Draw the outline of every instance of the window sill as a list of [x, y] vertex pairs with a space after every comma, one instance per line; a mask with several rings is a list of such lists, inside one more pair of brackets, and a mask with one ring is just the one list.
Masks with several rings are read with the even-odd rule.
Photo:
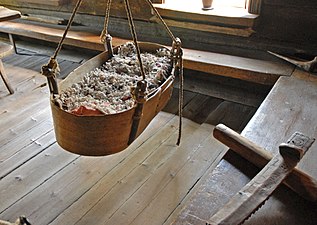
[[[189, 7], [184, 4], [175, 5], [175, 4], [166, 3], [164, 4], [153, 4], [163, 18], [167, 25], [177, 27], [209, 32], [246, 37], [248, 37], [254, 32], [252, 28], [258, 15], [250, 14], [244, 9], [240, 8], [226, 7], [216, 7], [211, 10], [203, 10], [198, 7]], [[152, 20], [157, 21], [157, 17], [153, 16]]]

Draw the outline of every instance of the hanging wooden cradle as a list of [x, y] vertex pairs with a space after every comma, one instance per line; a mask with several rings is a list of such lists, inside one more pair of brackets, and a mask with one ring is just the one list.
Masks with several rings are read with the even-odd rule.
[[[170, 50], [172, 65], [171, 73], [165, 81], [154, 91], [147, 94], [146, 89], [145, 76], [140, 55], [141, 52], [155, 53], [158, 49], [167, 47], [153, 43], [143, 43], [137, 41], [133, 20], [128, 0], [124, 0], [132, 36], [136, 49], [140, 67], [140, 71], [143, 79], [138, 82], [134, 92], [136, 100], [134, 107], [125, 111], [119, 113], [106, 115], [78, 115], [65, 111], [60, 105], [56, 99], [60, 91], [64, 91], [73, 84], [81, 80], [83, 76], [94, 69], [99, 67], [116, 54], [120, 45], [112, 49], [111, 37], [108, 33], [108, 23], [110, 11], [111, 0], [107, 0], [107, 4], [104, 29], [101, 35], [101, 39], [107, 50], [86, 62], [73, 71], [61, 82], [57, 85], [56, 74], [60, 71], [56, 58], [76, 13], [80, 5], [82, 0], [78, 0], [61, 40], [54, 54], [48, 63], [42, 67], [42, 74], [47, 77], [51, 95], [50, 100], [56, 138], [59, 145], [67, 151], [81, 155], [90, 156], [105, 156], [119, 152], [127, 148], [144, 130], [151, 121], [164, 107], [170, 99], [172, 92], [175, 75], [179, 75], [180, 79], [180, 90], [182, 91], [182, 81], [183, 71], [181, 41], [174, 37], [152, 4], [150, 0], [146, 0], [149, 5], [159, 18], [173, 40], [172, 48]], [[182, 92], [180, 94], [179, 114], [181, 115], [182, 101]], [[180, 127], [178, 143], [180, 142], [181, 129]], [[180, 126], [181, 124], [181, 117], [180, 115]]]

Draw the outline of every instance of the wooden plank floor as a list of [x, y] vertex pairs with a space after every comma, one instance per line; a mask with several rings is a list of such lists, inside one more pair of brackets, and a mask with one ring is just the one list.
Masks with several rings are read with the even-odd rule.
[[[211, 137], [214, 124], [223, 123], [240, 132], [256, 110], [254, 108], [190, 92], [185, 92], [183, 130], [181, 146], [175, 146], [178, 132], [177, 101], [177, 89], [173, 94], [172, 99], [163, 112], [159, 113], [140, 137], [123, 152], [111, 156], [101, 157], [85, 157], [66, 152], [56, 143], [49, 105], [49, 95], [46, 80], [39, 72], [42, 65], [47, 62], [49, 56], [42, 51], [18, 49], [19, 54], [4, 58], [4, 65], [11, 83], [15, 90], [14, 95], [9, 95], [3, 83], [0, 84], [0, 219], [14, 221], [19, 215], [26, 215], [33, 224], [68, 224], [95, 224], [125, 225], [130, 224], [165, 224], [174, 217], [195, 188], [197, 183], [206, 172], [212, 170], [221, 159], [227, 148]], [[79, 65], [78, 52], [74, 52], [61, 60], [62, 77]]]

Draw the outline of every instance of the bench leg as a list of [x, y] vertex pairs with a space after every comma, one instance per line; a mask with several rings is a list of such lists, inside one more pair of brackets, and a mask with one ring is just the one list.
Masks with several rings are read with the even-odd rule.
[[0, 73], [3, 80], [7, 88], [11, 95], [12, 93], [13, 95], [14, 91], [10, 84], [9, 83], [8, 77], [7, 76], [4, 70], [4, 68], [1, 58], [0, 61]]
[[14, 49], [14, 51], [17, 55], [17, 50], [15, 41], [14, 40], [13, 35], [9, 33], [8, 35], [9, 37], [10, 42]]

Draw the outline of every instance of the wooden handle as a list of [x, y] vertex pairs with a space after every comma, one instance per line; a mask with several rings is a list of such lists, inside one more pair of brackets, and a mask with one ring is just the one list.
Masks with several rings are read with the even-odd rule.
[[[221, 142], [259, 168], [263, 168], [274, 156], [268, 151], [252, 142], [226, 126], [222, 124], [218, 124], [215, 128], [213, 132], [214, 137]], [[310, 201], [317, 202], [317, 181], [313, 178], [307, 174], [296, 168], [295, 168], [289, 176], [285, 179], [283, 183], [285, 184], [297, 193], [306, 199]]]

